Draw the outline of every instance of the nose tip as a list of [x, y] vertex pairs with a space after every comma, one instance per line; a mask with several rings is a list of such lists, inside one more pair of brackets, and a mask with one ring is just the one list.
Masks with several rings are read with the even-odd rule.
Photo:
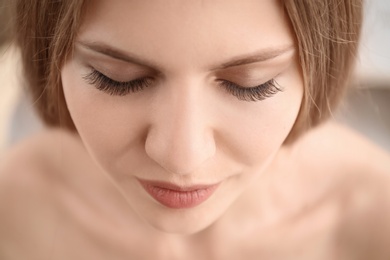
[[215, 154], [216, 150], [214, 135], [216, 129], [213, 123], [208, 99], [204, 99], [204, 93], [200, 91], [199, 84], [194, 78], [180, 77], [173, 77], [170, 82], [165, 82], [165, 87], [164, 92], [160, 92], [159, 96], [155, 98], [153, 104], [156, 108], [148, 119], [150, 123], [145, 142], [145, 150], [148, 156], [168, 172], [182, 175], [193, 173], [198, 169]]
[[174, 174], [187, 175], [193, 173], [215, 154], [215, 144], [212, 135], [198, 133], [194, 133], [194, 129], [184, 134], [180, 134], [180, 130], [167, 134], [160, 133], [152, 130], [148, 135], [145, 145], [146, 154], [167, 171]]

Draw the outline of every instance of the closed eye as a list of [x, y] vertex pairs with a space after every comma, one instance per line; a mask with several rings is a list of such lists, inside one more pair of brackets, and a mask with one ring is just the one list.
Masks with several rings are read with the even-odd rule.
[[83, 77], [88, 83], [94, 86], [99, 90], [107, 93], [114, 96], [124, 96], [130, 93], [136, 93], [152, 85], [153, 79], [150, 77], [145, 77], [139, 78], [129, 81], [116, 81], [106, 76], [97, 70], [93, 69], [92, 71]]
[[228, 93], [234, 96], [240, 100], [247, 101], [259, 101], [264, 100], [276, 94], [282, 90], [279, 85], [275, 80], [276, 79], [272, 79], [264, 83], [253, 87], [244, 87], [230, 81], [224, 80], [219, 80], [219, 85], [225, 89]]
[[[99, 90], [114, 96], [124, 96], [131, 93], [135, 93], [143, 90], [146, 88], [151, 86], [153, 82], [153, 78], [149, 77], [143, 77], [128, 81], [116, 81], [108, 77], [102, 73], [92, 68], [92, 71], [83, 77], [88, 83], [94, 86]], [[224, 88], [227, 92], [240, 100], [250, 102], [261, 101], [271, 97], [282, 90], [274, 79], [272, 79], [264, 83], [253, 87], [244, 87], [227, 80], [218, 80], [220, 86]]]

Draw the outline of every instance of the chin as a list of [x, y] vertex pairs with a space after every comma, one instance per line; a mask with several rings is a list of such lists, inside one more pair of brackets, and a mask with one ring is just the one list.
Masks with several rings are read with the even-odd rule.
[[154, 218], [144, 218], [148, 224], [154, 228], [154, 229], [164, 233], [176, 234], [181, 235], [191, 235], [202, 232], [207, 229], [215, 223], [219, 216], [213, 216], [200, 212], [196, 212], [196, 210], [186, 210], [176, 210], [178, 211], [170, 214], [157, 214], [152, 217]]

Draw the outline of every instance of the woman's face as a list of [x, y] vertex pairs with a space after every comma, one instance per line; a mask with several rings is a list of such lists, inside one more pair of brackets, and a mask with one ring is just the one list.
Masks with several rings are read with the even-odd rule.
[[190, 233], [200, 231], [221, 217], [261, 174], [274, 157], [292, 128], [299, 110], [303, 93], [303, 85], [294, 38], [287, 16], [279, 1], [275, 0], [156, 1], [98, 0], [88, 6], [75, 46], [74, 55], [66, 62], [61, 72], [63, 86], [68, 107], [79, 134], [91, 156], [113, 180], [136, 213], [157, 229], [169, 232]]

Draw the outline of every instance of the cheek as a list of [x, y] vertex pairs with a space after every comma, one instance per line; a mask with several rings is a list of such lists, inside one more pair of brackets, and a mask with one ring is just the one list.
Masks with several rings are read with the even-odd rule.
[[[140, 137], [145, 133], [147, 126], [140, 101], [135, 100], [128, 100], [127, 97], [111, 97], [104, 93], [97, 90], [82, 78], [83, 73], [82, 68], [70, 62], [63, 67], [61, 75], [66, 102], [71, 115], [72, 119], [83, 142], [90, 154], [94, 159], [104, 166], [111, 164], [116, 161], [111, 158], [118, 159], [131, 148], [140, 147]], [[132, 156], [128, 156], [128, 160], [136, 155]]]
[[273, 156], [280, 148], [293, 127], [300, 109], [303, 95], [303, 82], [298, 65], [294, 65], [291, 69], [276, 80], [283, 90], [270, 98], [255, 104], [250, 104], [235, 107], [227, 106], [219, 112], [224, 115], [220, 123], [224, 130], [220, 138], [230, 141], [220, 143], [225, 143], [229, 145], [228, 150], [234, 151], [234, 157], [248, 166], [264, 166], [263, 162], [265, 162]]

